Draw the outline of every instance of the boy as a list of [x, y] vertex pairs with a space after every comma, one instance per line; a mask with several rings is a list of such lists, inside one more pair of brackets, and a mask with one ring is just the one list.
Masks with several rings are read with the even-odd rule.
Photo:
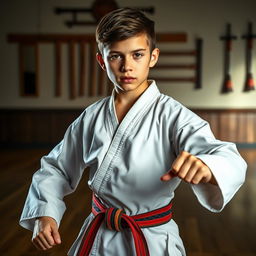
[[90, 177], [88, 183], [94, 194], [92, 212], [86, 220], [68, 255], [158, 255], [185, 255], [185, 251], [175, 223], [171, 218], [171, 201], [174, 196], [174, 191], [182, 180], [191, 184], [193, 191], [202, 205], [213, 212], [220, 212], [245, 180], [246, 164], [238, 153], [234, 144], [220, 141], [215, 139], [207, 123], [172, 98], [160, 93], [155, 82], [148, 80], [149, 69], [155, 65], [158, 59], [159, 51], [155, 46], [154, 22], [150, 20], [140, 11], [129, 8], [122, 8], [107, 14], [100, 22], [95, 33], [99, 49], [97, 60], [114, 85], [112, 96], [103, 99], [86, 108], [79, 118], [68, 128], [62, 142], [53, 149], [49, 155], [42, 158], [40, 170], [34, 174], [32, 183], [20, 222], [23, 227], [34, 230], [33, 243], [37, 248], [45, 250], [61, 242], [58, 227], [65, 208], [62, 198], [76, 189], [85, 167], [90, 166]]

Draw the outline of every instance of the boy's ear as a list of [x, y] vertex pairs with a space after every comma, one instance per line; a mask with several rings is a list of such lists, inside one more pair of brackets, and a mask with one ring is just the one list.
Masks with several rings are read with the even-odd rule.
[[156, 62], [157, 63], [160, 51], [158, 48], [155, 48], [152, 52], [151, 54], [150, 65], [149, 64], [150, 68], [155, 66]]
[[96, 58], [99, 64], [104, 71], [106, 70], [105, 64], [102, 56], [100, 53], [96, 53]]

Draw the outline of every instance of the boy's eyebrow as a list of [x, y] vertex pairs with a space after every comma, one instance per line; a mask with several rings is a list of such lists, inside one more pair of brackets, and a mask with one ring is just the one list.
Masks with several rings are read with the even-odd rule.
[[[146, 49], [144, 48], [141, 48], [131, 51], [132, 53], [140, 51], [146, 51]], [[122, 55], [122, 52], [120, 51], [112, 50], [114, 51], [110, 51], [109, 54], [117, 53], [121, 53]]]

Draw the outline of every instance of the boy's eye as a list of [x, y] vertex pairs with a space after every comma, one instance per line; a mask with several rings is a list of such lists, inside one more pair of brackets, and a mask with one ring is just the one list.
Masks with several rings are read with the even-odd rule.
[[143, 55], [143, 54], [139, 52], [135, 52], [137, 53], [134, 53], [134, 58], [137, 59], [142, 57]]
[[115, 55], [110, 55], [109, 58], [109, 60], [116, 60], [120, 58], [121, 58], [121, 56], [117, 54], [113, 54]]

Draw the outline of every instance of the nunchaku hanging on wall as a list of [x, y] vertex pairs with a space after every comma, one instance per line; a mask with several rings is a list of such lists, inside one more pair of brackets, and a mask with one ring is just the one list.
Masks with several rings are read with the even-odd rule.
[[243, 35], [242, 38], [246, 40], [246, 78], [245, 82], [244, 91], [256, 90], [255, 89], [255, 85], [252, 72], [252, 57], [253, 43], [253, 39], [256, 38], [256, 33], [254, 36], [253, 31], [253, 26], [251, 22], [248, 23], [247, 34]]
[[224, 79], [222, 87], [222, 93], [225, 93], [233, 91], [233, 87], [232, 80], [230, 72], [231, 56], [232, 44], [232, 40], [234, 40], [238, 38], [234, 35], [232, 35], [231, 28], [231, 24], [228, 23], [226, 26], [226, 34], [224, 35], [219, 38], [225, 42], [224, 49]]

